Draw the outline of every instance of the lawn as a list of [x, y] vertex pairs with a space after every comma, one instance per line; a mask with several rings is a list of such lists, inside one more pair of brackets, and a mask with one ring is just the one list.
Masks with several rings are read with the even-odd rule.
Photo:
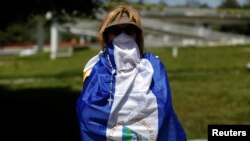
[[[173, 58], [171, 48], [148, 48], [145, 50], [151, 52], [158, 56], [166, 66], [172, 92], [172, 97], [174, 108], [187, 134], [188, 139], [203, 138], [207, 138], [207, 125], [212, 124], [250, 124], [250, 70], [246, 70], [246, 65], [250, 60], [250, 46], [232, 46], [228, 47], [196, 47], [178, 48], [178, 58]], [[51, 129], [44, 133], [44, 138], [49, 137], [61, 136], [62, 140], [79, 138], [75, 113], [75, 102], [81, 90], [82, 82], [82, 72], [85, 62], [100, 51], [96, 49], [91, 49], [87, 50], [76, 50], [71, 58], [59, 58], [50, 61], [48, 53], [40, 53], [34, 56], [26, 57], [21, 58], [17, 56], [0, 56], [0, 90], [3, 104], [8, 108], [4, 110], [6, 121], [9, 121], [9, 115], [12, 122], [17, 115], [10, 111], [24, 110], [20, 119], [26, 122], [24, 125], [19, 122], [13, 122], [7, 125], [6, 128], [17, 123], [24, 126], [28, 124], [32, 131], [37, 120], [44, 121], [38, 125], [44, 127], [37, 130], [40, 131], [46, 127]], [[40, 136], [40, 134], [34, 131], [33, 135]], [[51, 116], [43, 116], [47, 114], [51, 114]], [[37, 109], [43, 111], [38, 113]]]

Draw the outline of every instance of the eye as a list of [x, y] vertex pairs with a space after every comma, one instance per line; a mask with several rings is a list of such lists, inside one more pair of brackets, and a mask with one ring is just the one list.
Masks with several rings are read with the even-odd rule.
[[132, 26], [128, 26], [124, 28], [124, 32], [129, 35], [131, 35], [135, 33], [136, 33], [136, 29]]
[[112, 35], [117, 35], [121, 34], [122, 30], [118, 27], [113, 27], [109, 29], [109, 33], [114, 34]]
[[124, 32], [129, 35], [133, 35], [133, 34], [137, 33], [138, 29], [138, 28], [132, 25], [131, 25], [124, 27]]

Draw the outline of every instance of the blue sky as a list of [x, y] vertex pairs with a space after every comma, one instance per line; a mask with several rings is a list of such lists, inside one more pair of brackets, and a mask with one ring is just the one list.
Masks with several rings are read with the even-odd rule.
[[[222, 0], [197, 0], [201, 2], [199, 3], [207, 4], [212, 7], [216, 7], [221, 4]], [[186, 0], [163, 0], [170, 6], [182, 5], [186, 4]], [[144, 2], [146, 2], [154, 4], [159, 2], [162, 0], [144, 0]], [[245, 1], [246, 0], [236, 0], [241, 4], [243, 4]], [[137, 0], [130, 0], [133, 1], [139, 1]]]

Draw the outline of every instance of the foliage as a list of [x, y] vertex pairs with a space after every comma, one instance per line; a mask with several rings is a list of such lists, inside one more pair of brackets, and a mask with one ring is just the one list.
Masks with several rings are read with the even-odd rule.
[[220, 8], [239, 8], [240, 6], [238, 2], [236, 1], [238, 0], [223, 0], [223, 1], [219, 7]]
[[129, 4], [125, 1], [127, 0], [122, 0], [118, 1], [114, 0], [111, 0], [105, 4], [104, 9], [104, 10], [108, 11], [114, 8], [119, 5], [125, 5]]
[[93, 17], [95, 12], [98, 10], [102, 3], [100, 0], [89, 0], [85, 1], [79, 0], [64, 1], [54, 0], [33, 0], [19, 1], [9, 0], [4, 3], [0, 5], [0, 30], [4, 30], [11, 23], [24, 23], [34, 16], [40, 15], [44, 16], [48, 11], [52, 12], [53, 18], [60, 18], [68, 14], [72, 16], [81, 17], [85, 16], [88, 17]]
[[250, 0], [246, 0], [246, 2], [244, 6], [243, 4], [243, 8], [249, 9], [250, 7]]
[[[43, 22], [45, 30], [47, 32], [48, 25], [55, 19], [60, 22], [64, 22], [70, 20], [71, 22], [74, 17], [81, 18], [85, 17], [90, 18], [94, 18], [95, 12], [98, 11], [102, 4], [102, 0], [89, 0], [85, 1], [79, 0], [64, 1], [52, 0], [35, 0], [17, 1], [9, 0], [4, 3], [0, 5], [0, 46], [7, 43], [26, 42], [33, 42], [36, 40], [34, 35], [36, 34], [36, 30], [38, 22]], [[46, 20], [45, 14], [51, 13], [52, 19]]]
[[13, 23], [6, 28], [5, 33], [4, 31], [0, 31], [0, 46], [3, 45], [10, 43], [17, 42], [28, 42], [26, 41], [33, 42], [34, 44], [35, 40], [36, 40], [34, 35], [36, 34], [35, 28], [32, 24], [32, 23], [21, 24]]

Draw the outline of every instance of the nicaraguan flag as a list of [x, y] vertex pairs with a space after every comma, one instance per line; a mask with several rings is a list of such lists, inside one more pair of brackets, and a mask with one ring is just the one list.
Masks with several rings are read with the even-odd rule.
[[77, 111], [80, 127], [81, 137], [82, 141], [107, 141], [111, 140], [118, 141], [156, 141], [186, 141], [186, 135], [173, 109], [171, 101], [171, 92], [165, 67], [161, 61], [151, 53], [145, 53], [142, 59], [138, 60], [137, 64], [130, 69], [126, 70], [121, 69], [119, 70], [116, 68], [121, 64], [118, 64], [119, 58], [117, 58], [119, 51], [114, 44], [110, 44], [107, 50], [92, 58], [86, 65], [84, 69], [84, 81], [82, 93], [77, 102]]

